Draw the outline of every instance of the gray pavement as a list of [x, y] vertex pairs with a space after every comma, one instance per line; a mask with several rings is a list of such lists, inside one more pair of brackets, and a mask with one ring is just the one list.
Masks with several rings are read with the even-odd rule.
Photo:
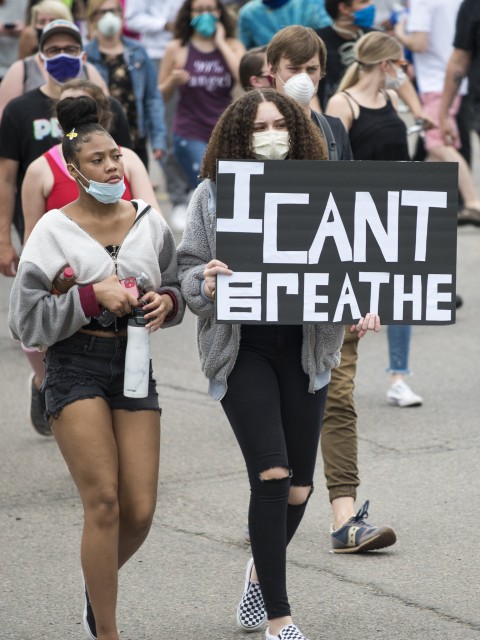
[[[480, 316], [480, 228], [459, 229], [458, 289], [466, 301], [453, 327], [415, 327], [411, 347], [412, 387], [425, 398], [422, 408], [400, 409], [387, 406], [385, 396], [388, 385], [386, 332], [365, 338], [361, 345], [356, 393], [359, 417], [361, 485], [358, 506], [369, 497], [371, 522], [391, 524], [397, 531], [398, 543], [387, 551], [341, 557], [330, 553], [329, 528], [331, 518], [320, 457], [317, 468], [316, 487], [306, 517], [289, 550], [289, 591], [295, 619], [311, 640], [342, 640], [349, 638], [417, 640], [473, 640], [480, 637], [480, 558], [478, 540], [480, 492], [478, 461], [480, 451], [478, 386], [480, 354], [478, 323]], [[161, 467], [158, 503], [153, 529], [143, 548], [121, 572], [118, 616], [122, 639], [129, 640], [239, 640], [244, 636], [235, 626], [235, 611], [241, 592], [249, 549], [242, 539], [248, 496], [246, 476], [238, 448], [220, 406], [206, 395], [206, 384], [198, 367], [193, 316], [188, 313], [182, 326], [152, 336], [152, 350], [163, 410]], [[18, 346], [9, 339], [6, 321], [10, 281], [0, 278], [0, 430], [0, 640], [81, 639], [82, 587], [78, 553], [83, 514], [76, 491], [53, 439], [38, 437], [27, 421], [27, 381], [30, 369]], [[262, 631], [249, 637], [262, 639]]]

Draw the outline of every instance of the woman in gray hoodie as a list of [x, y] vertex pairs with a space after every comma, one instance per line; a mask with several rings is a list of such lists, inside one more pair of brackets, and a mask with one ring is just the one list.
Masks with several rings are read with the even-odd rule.
[[[243, 453], [251, 488], [249, 523], [253, 557], [248, 563], [243, 596], [237, 610], [237, 624], [245, 630], [256, 630], [268, 620], [265, 640], [303, 640], [304, 636], [292, 620], [286, 589], [286, 548], [300, 523], [313, 487], [313, 480], [320, 430], [331, 368], [339, 364], [339, 351], [343, 338], [343, 326], [331, 324], [280, 325], [276, 324], [260, 325], [216, 324], [214, 314], [214, 300], [217, 274], [232, 274], [226, 264], [216, 258], [215, 232], [216, 224], [216, 159], [271, 159], [320, 160], [328, 158], [326, 144], [318, 129], [294, 101], [270, 89], [251, 91], [229, 106], [215, 127], [204, 157], [201, 175], [205, 179], [196, 190], [190, 203], [187, 224], [178, 252], [180, 282], [187, 305], [198, 316], [197, 329], [201, 366], [209, 382], [209, 392], [215, 399], [220, 400]], [[378, 328], [378, 317], [367, 315], [356, 327], [361, 336], [367, 329]]]

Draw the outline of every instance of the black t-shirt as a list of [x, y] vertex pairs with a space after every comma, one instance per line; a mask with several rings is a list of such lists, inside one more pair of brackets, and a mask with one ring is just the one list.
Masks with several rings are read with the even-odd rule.
[[315, 30], [325, 44], [327, 52], [326, 75], [319, 84], [318, 95], [322, 109], [325, 110], [327, 103], [330, 98], [336, 91], [342, 77], [348, 66], [354, 62], [354, 47], [357, 39], [374, 29], [368, 28], [358, 29], [357, 37], [351, 40], [345, 39], [331, 27]]
[[[353, 160], [353, 156], [349, 139], [348, 134], [342, 122], [339, 118], [323, 114], [329, 124], [336, 143], [337, 152], [338, 156], [338, 160]], [[319, 125], [317, 120], [315, 117], [313, 112], [311, 112], [311, 119], [317, 127]]]
[[471, 61], [469, 69], [469, 93], [472, 97], [475, 103], [480, 103], [480, 4], [479, 0], [464, 0], [459, 9], [457, 16], [455, 36], [453, 46], [457, 49], [468, 51], [471, 55]]
[[34, 89], [10, 101], [5, 108], [0, 125], [0, 157], [18, 161], [17, 188], [14, 217], [14, 223], [23, 241], [24, 226], [21, 205], [21, 186], [29, 164], [60, 141], [63, 134], [54, 113], [54, 107], [55, 101], [48, 97], [39, 89]]

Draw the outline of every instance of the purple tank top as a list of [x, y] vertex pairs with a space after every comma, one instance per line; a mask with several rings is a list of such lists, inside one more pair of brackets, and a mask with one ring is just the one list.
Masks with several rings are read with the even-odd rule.
[[231, 92], [234, 82], [233, 78], [222, 54], [217, 49], [210, 53], [203, 53], [190, 44], [188, 50], [185, 68], [190, 74], [190, 79], [188, 83], [179, 87], [179, 98], [174, 123], [174, 132], [185, 138], [207, 142], [214, 127], [219, 117], [230, 103], [232, 99]]

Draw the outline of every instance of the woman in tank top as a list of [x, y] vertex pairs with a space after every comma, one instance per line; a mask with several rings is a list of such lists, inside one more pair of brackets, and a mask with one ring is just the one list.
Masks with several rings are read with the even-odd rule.
[[[381, 32], [371, 32], [360, 38], [355, 45], [355, 61], [347, 70], [335, 95], [330, 99], [326, 110], [327, 114], [340, 118], [348, 132], [354, 160], [389, 160], [404, 161], [409, 159], [406, 128], [396, 109], [398, 102], [396, 91], [403, 83], [406, 77], [403, 68], [405, 62], [402, 58], [403, 50], [397, 40]], [[406, 325], [390, 325], [387, 332], [388, 337], [391, 383], [387, 396], [389, 404], [401, 407], [422, 405], [423, 399], [413, 392], [403, 379], [409, 373], [408, 362], [412, 326]]]
[[179, 95], [173, 126], [175, 156], [187, 175], [192, 190], [199, 184], [198, 176], [205, 149], [211, 133], [219, 117], [232, 100], [232, 89], [239, 77], [238, 73], [240, 61], [245, 51], [243, 45], [234, 36], [235, 27], [233, 19], [219, 0], [186, 0], [178, 12], [174, 30], [174, 38], [166, 48], [159, 75], [159, 86], [165, 101], [170, 100], [178, 87]]

